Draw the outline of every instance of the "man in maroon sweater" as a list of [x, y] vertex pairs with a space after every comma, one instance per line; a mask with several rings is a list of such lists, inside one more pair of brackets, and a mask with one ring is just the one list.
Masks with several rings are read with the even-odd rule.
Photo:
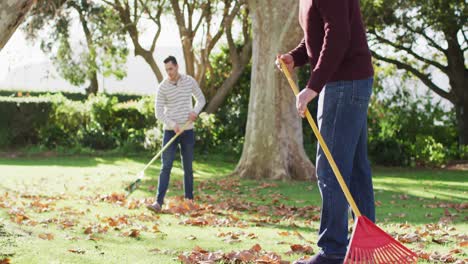
[[[375, 221], [374, 197], [370, 167], [367, 155], [367, 111], [370, 97], [372, 92], [373, 72], [370, 53], [360, 10], [359, 0], [300, 0], [299, 21], [304, 33], [304, 37], [298, 46], [287, 54], [279, 55], [277, 59], [283, 60], [291, 70], [309, 63], [311, 70], [311, 74], [306, 86], [296, 98], [297, 112], [303, 117], [308, 103], [319, 94], [318, 119], [319, 128], [361, 212], [371, 220]], [[322, 198], [322, 209], [318, 245], [321, 249], [319, 253], [310, 259], [297, 261], [298, 264], [325, 263], [342, 263], [347, 250], [348, 240], [348, 218], [349, 206], [328, 162], [320, 146], [318, 146], [316, 167], [319, 187]]]

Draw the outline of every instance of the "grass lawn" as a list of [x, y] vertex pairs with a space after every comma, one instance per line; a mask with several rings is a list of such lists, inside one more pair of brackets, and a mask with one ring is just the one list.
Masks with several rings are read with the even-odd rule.
[[[250, 249], [256, 244], [260, 244], [262, 252], [276, 252], [283, 260], [291, 261], [313, 252], [305, 246], [310, 245], [316, 253], [320, 198], [318, 189], [315, 182], [282, 182], [241, 180], [227, 175], [235, 167], [235, 160], [213, 155], [208, 157], [198, 156], [194, 166], [197, 204], [189, 213], [186, 209], [189, 205], [178, 198], [183, 194], [182, 171], [179, 161], [175, 163], [166, 202], [168, 212], [160, 215], [151, 214], [143, 205], [153, 199], [160, 166], [159, 161], [146, 173], [148, 177], [134, 194], [125, 200], [123, 189], [150, 158], [68, 156], [63, 157], [0, 158], [0, 260], [8, 258], [13, 263], [179, 263], [178, 256], [184, 253], [198, 254], [203, 251], [194, 248], [198, 246], [210, 252], [221, 251], [225, 253]], [[438, 259], [462, 263], [468, 259], [468, 216], [467, 212], [468, 194], [468, 172], [431, 169], [374, 168], [374, 179], [378, 226], [403, 241], [407, 247], [419, 251], [422, 256], [433, 260], [421, 260], [420, 263], [433, 262]], [[294, 247], [296, 251], [290, 254], [292, 244], [303, 245]]]

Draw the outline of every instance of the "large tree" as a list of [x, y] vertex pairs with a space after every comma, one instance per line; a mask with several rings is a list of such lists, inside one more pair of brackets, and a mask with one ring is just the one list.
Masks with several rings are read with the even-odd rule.
[[[468, 71], [467, 67], [468, 33], [468, 5], [466, 1], [452, 0], [388, 0], [384, 1], [378, 0], [362, 0], [364, 16], [368, 29], [369, 39], [373, 56], [381, 61], [395, 65], [399, 69], [404, 70], [416, 77], [428, 88], [441, 97], [451, 102], [455, 107], [458, 125], [459, 139], [460, 144], [468, 145]], [[449, 88], [441, 87], [435, 80], [436, 75], [445, 75], [449, 81]]]
[[[41, 1], [34, 8], [25, 28], [29, 36], [34, 39], [41, 38], [41, 48], [45, 53], [50, 55], [57, 67], [58, 72], [67, 80], [74, 85], [81, 85], [88, 81], [89, 85], [86, 89], [87, 94], [95, 94], [99, 91], [98, 73], [108, 76], [112, 75], [121, 80], [126, 75], [124, 66], [128, 52], [125, 37], [120, 28], [119, 18], [116, 12], [105, 5], [89, 0], [68, 0], [58, 9], [52, 3], [56, 2], [60, 4], [64, 0], [56, 0], [52, 1]], [[73, 26], [76, 22], [85, 38], [85, 45], [78, 45], [70, 41], [77, 41]], [[47, 29], [51, 31], [51, 35], [47, 34]]]
[[234, 173], [243, 177], [259, 179], [279, 179], [286, 180], [315, 178], [315, 169], [311, 162], [306, 155], [303, 146], [303, 139], [301, 121], [295, 109], [295, 98], [284, 76], [274, 69], [275, 56], [280, 52], [285, 52], [295, 47], [300, 41], [302, 33], [299, 27], [297, 17], [298, 1], [282, 0], [250, 0], [249, 5], [252, 15], [253, 37], [253, 49], [251, 86], [249, 108], [244, 147], [241, 158]]
[[[152, 0], [102, 0], [118, 12], [120, 18], [121, 26], [129, 36], [133, 44], [135, 56], [141, 56], [150, 67], [154, 74], [157, 81], [161, 82], [163, 78], [162, 73], [157, 64], [154, 54], [156, 48], [156, 44], [161, 32], [161, 18], [166, 7], [166, 0], [160, 0], [156, 1]], [[154, 27], [154, 33], [150, 47], [145, 47], [142, 43], [140, 36], [142, 32], [142, 28], [141, 24], [143, 18], [144, 19], [151, 22]]]
[[34, 0], [19, 0], [15, 1], [0, 1], [0, 50], [2, 49], [24, 19], [26, 15], [35, 2]]
[[[245, 0], [185, 0], [181, 1], [175, 0], [170, 0], [170, 5], [176, 20], [181, 38], [181, 43], [183, 50], [187, 74], [194, 76], [199, 83], [209, 103], [205, 110], [210, 113], [216, 112], [239, 79], [242, 73], [250, 60], [252, 43], [250, 22], [248, 18], [248, 8]], [[225, 80], [220, 87], [207, 87], [205, 84], [207, 75], [215, 65], [211, 65], [210, 56], [224, 35], [230, 52], [229, 54], [232, 65], [231, 70], [226, 76]], [[240, 29], [242, 38], [241, 45], [236, 45], [235, 37], [232, 32], [236, 22]]]

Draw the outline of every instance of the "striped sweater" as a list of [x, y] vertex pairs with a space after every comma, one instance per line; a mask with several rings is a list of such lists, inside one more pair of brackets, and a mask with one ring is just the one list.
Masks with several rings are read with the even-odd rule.
[[[173, 130], [177, 123], [181, 128], [188, 120], [189, 114], [192, 111], [198, 114], [202, 109], [206, 102], [205, 98], [198, 84], [191, 76], [180, 74], [180, 78], [177, 82], [173, 82], [166, 78], [160, 84], [157, 91], [155, 102], [155, 106], [156, 118], [162, 122], [163, 122], [165, 130]], [[193, 104], [192, 96], [195, 97], [196, 102], [194, 107]], [[187, 128], [189, 129], [193, 129], [193, 123]]]

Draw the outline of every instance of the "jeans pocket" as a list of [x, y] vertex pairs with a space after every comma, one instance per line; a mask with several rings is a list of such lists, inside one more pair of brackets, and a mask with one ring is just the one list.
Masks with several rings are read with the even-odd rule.
[[358, 80], [353, 82], [351, 103], [362, 107], [367, 107], [369, 103], [371, 95], [372, 95], [372, 90], [373, 78], [369, 78], [369, 79], [362, 80]]

